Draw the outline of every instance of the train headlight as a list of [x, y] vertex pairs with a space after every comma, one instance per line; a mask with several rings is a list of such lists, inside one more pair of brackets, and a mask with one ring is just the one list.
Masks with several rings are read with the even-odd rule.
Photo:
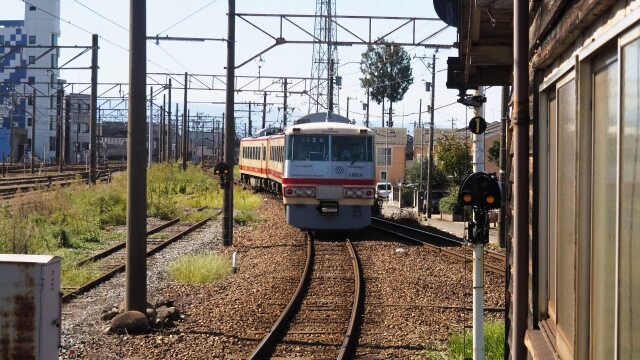
[[346, 189], [344, 192], [345, 197], [353, 197], [354, 195], [354, 191], [351, 189]]
[[364, 193], [362, 189], [357, 189], [355, 192], [356, 196], [358, 197], [362, 197]]
[[287, 188], [285, 192], [288, 196], [289, 196], [293, 195], [293, 191], [294, 192], [292, 188]]
[[373, 197], [373, 190], [367, 190], [366, 194], [367, 196], [367, 198], [369, 198]]
[[307, 188], [305, 191], [305, 195], [309, 197], [314, 197], [315, 195], [315, 189], [313, 188]]

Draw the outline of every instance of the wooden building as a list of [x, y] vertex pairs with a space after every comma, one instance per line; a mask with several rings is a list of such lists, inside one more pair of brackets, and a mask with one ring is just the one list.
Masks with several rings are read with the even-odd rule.
[[[576, 359], [633, 359], [640, 355], [640, 267], [634, 261], [640, 258], [640, 92], [640, 0], [574, 0], [528, 1], [514, 0], [518, 6], [528, 7], [528, 66], [529, 92], [529, 209], [514, 207], [514, 212], [527, 211], [529, 234], [527, 239], [506, 237], [527, 249], [527, 296], [519, 298], [512, 294], [510, 299], [526, 307], [525, 331], [511, 327], [510, 344], [512, 357]], [[514, 38], [519, 34], [514, 15], [514, 1], [498, 0], [464, 0], [448, 2], [453, 12], [440, 14], [446, 21], [459, 28], [459, 56], [449, 59], [448, 87], [459, 89], [462, 97], [468, 89], [484, 85], [510, 86], [512, 77], [524, 78], [512, 69]], [[515, 149], [513, 137], [509, 141], [509, 151], [513, 157]], [[514, 276], [508, 290], [513, 290], [519, 280]], [[516, 314], [511, 314], [507, 326], [513, 325]], [[509, 195], [507, 201], [515, 200]]]

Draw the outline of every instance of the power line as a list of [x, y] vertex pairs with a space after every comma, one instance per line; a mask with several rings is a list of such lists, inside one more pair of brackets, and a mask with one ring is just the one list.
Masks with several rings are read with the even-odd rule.
[[201, 8], [182, 19], [165, 29], [159, 32], [158, 35], [162, 34], [176, 26], [181, 23], [200, 12], [218, 1], [219, 0], [213, 0]]
[[113, 24], [127, 32], [129, 32], [129, 30], [125, 27], [119, 24], [103, 15], [96, 11], [90, 8], [86, 5], [77, 0], [72, 0], [81, 6], [85, 8], [96, 15]]

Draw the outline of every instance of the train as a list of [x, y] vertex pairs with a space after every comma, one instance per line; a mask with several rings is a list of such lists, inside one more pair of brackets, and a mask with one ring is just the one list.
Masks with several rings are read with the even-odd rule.
[[336, 230], [354, 230], [364, 228], [371, 223], [371, 207], [374, 203], [375, 193], [374, 132], [369, 128], [353, 124], [346, 118], [336, 114], [315, 113], [303, 116], [284, 129], [263, 129], [255, 136], [241, 139], [239, 154], [240, 179], [242, 183], [253, 188], [270, 191], [281, 195], [285, 209], [286, 222], [294, 227], [311, 231]]

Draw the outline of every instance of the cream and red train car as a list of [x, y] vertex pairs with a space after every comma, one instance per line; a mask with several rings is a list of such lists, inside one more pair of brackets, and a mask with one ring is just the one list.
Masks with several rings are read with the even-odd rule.
[[272, 190], [282, 193], [287, 223], [305, 230], [342, 230], [363, 228], [371, 223], [371, 208], [375, 194], [374, 136], [373, 131], [365, 127], [350, 124], [348, 119], [332, 113], [328, 120], [326, 112], [308, 115], [299, 119], [281, 134], [242, 139], [240, 153], [240, 169], [242, 181], [254, 187]]
[[[277, 193], [281, 193], [282, 189], [282, 181], [284, 158], [284, 134], [277, 134], [275, 135], [266, 135], [242, 139], [240, 143], [240, 153], [239, 162], [241, 181], [249, 186]], [[272, 129], [267, 134], [280, 131]]]

